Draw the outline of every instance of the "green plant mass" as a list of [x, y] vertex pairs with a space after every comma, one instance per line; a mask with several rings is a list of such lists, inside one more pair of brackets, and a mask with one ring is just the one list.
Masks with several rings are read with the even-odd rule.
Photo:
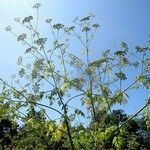
[[[24, 33], [17, 34], [11, 26], [6, 27], [6, 31], [13, 35], [17, 42], [24, 46], [24, 56], [20, 56], [17, 61], [18, 67], [18, 72], [12, 76], [11, 82], [1, 78], [0, 81], [1, 85], [0, 100], [0, 149], [5, 150], [148, 150], [150, 147], [150, 112], [149, 108], [150, 102], [150, 96], [145, 101], [145, 105], [134, 114], [130, 115], [122, 109], [115, 109], [119, 106], [122, 106], [128, 103], [130, 99], [130, 94], [135, 91], [137, 95], [141, 90], [148, 91], [150, 87], [150, 60], [149, 56], [150, 50], [149, 46], [136, 46], [132, 51], [126, 42], [121, 41], [119, 46], [114, 50], [109, 49], [103, 51], [95, 49], [94, 51], [92, 43], [96, 34], [101, 29], [101, 25], [95, 22], [95, 16], [91, 14], [83, 18], [77, 17], [70, 27], [61, 23], [55, 23], [51, 18], [45, 20], [45, 24], [48, 28], [49, 33], [45, 36], [40, 30], [40, 23], [39, 16], [41, 4], [38, 3], [33, 6], [36, 16], [28, 16], [22, 19], [14, 18], [17, 25], [23, 27]], [[82, 55], [78, 49], [83, 49]], [[71, 49], [77, 49], [76, 51]]]

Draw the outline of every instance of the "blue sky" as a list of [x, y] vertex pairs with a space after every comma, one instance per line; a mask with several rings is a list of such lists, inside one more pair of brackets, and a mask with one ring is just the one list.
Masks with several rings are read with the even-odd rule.
[[[47, 18], [51, 18], [55, 21], [70, 25], [73, 19], [77, 16], [83, 17], [91, 13], [95, 14], [98, 22], [100, 23], [101, 27], [100, 31], [96, 35], [95, 40], [93, 43], [93, 47], [97, 50], [113, 49], [119, 46], [120, 41], [125, 41], [134, 47], [137, 44], [146, 44], [149, 39], [148, 35], [150, 34], [150, 0], [43, 0], [39, 1], [33, 0], [0, 0], [0, 40], [0, 76], [6, 79], [10, 78], [11, 74], [15, 73], [17, 68], [16, 61], [19, 56], [24, 54], [24, 47], [17, 42], [10, 34], [5, 31], [5, 27], [8, 25], [12, 25], [12, 26], [17, 33], [22, 32], [22, 28], [13, 21], [13, 18], [18, 17], [23, 17], [34, 14], [32, 7], [36, 1], [42, 3], [42, 7], [40, 9], [40, 21], [44, 23], [40, 23], [40, 30], [45, 34], [47, 33], [47, 29], [44, 20]], [[138, 97], [141, 97], [141, 99], [136, 101], [133, 98], [125, 108], [129, 113], [135, 112], [140, 106], [144, 104], [144, 100], [148, 95], [150, 91], [148, 91], [143, 93], [141, 92]], [[129, 106], [132, 109], [128, 109]]]

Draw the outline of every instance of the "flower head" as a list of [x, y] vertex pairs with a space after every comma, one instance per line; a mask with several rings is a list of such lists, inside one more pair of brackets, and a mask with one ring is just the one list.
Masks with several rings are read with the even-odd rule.
[[26, 37], [26, 34], [24, 33], [20, 35], [19, 35], [17, 39], [17, 41], [24, 41]]
[[5, 29], [7, 30], [5, 31], [11, 31], [11, 26], [7, 26]]
[[20, 22], [20, 18], [17, 17], [13, 19], [17, 22]]
[[40, 3], [36, 3], [33, 7], [33, 8], [37, 9], [42, 5]]
[[33, 20], [33, 16], [27, 16], [29, 17], [25, 17], [22, 22], [23, 24], [26, 23], [30, 23], [31, 20]]
[[52, 28], [56, 29], [60, 30], [60, 29], [64, 28], [64, 25], [59, 23], [52, 26], [54, 27]]
[[45, 22], [47, 23], [51, 23], [52, 19], [46, 19]]

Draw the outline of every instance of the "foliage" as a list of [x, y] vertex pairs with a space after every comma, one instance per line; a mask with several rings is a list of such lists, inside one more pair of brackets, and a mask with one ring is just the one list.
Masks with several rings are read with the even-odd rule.
[[[144, 106], [136, 113], [130, 116], [126, 115], [122, 109], [113, 110], [115, 105], [125, 105], [130, 98], [129, 94], [133, 89], [140, 90], [148, 90], [150, 87], [150, 77], [149, 47], [136, 46], [133, 52], [126, 42], [121, 42], [120, 46], [117, 50], [107, 50], [102, 52], [96, 51], [97, 55], [92, 60], [91, 52], [93, 52], [91, 44], [94, 37], [95, 33], [101, 26], [97, 23], [93, 23], [95, 16], [91, 14], [84, 18], [75, 18], [73, 26], [66, 26], [60, 23], [53, 23], [53, 19], [45, 19], [54, 41], [50, 41], [48, 37], [43, 35], [38, 28], [39, 18], [38, 14], [41, 4], [37, 3], [33, 7], [37, 12], [37, 20], [32, 16], [28, 16], [23, 19], [15, 18], [15, 21], [25, 28], [25, 32], [18, 35], [14, 32], [11, 26], [7, 26], [6, 30], [16, 37], [18, 42], [25, 46], [25, 57], [19, 57], [17, 63], [19, 67], [18, 74], [12, 76], [11, 85], [3, 79], [0, 80], [2, 86], [0, 96], [0, 102], [1, 134], [0, 141], [2, 144], [1, 149], [14, 149], [18, 150], [25, 149], [29, 150], [36, 149], [41, 150], [45, 149], [64, 150], [84, 149], [88, 150], [115, 149], [119, 150], [126, 149], [136, 150], [137, 149], [149, 149], [150, 135], [149, 131], [150, 127], [149, 104], [150, 98], [147, 99]], [[78, 40], [76, 44], [80, 45], [84, 51], [83, 57], [70, 51], [72, 41], [74, 42], [75, 38]], [[17, 126], [17, 121], [21, 121], [23, 125]], [[133, 74], [132, 78], [128, 73]], [[138, 116], [142, 113], [142, 117]], [[89, 123], [83, 124], [87, 121]]]

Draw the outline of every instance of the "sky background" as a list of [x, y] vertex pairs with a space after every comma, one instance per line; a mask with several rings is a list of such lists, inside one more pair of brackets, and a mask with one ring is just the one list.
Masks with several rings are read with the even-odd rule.
[[[120, 42], [123, 41], [127, 42], [131, 47], [135, 47], [137, 44], [141, 45], [146, 44], [149, 39], [148, 35], [150, 34], [150, 0], [43, 0], [39, 1], [33, 0], [0, 0], [0, 76], [9, 81], [11, 74], [16, 73], [17, 67], [16, 61], [19, 56], [24, 54], [24, 47], [13, 38], [9, 33], [4, 30], [7, 25], [11, 25], [15, 32], [19, 34], [22, 30], [22, 27], [16, 24], [13, 19], [16, 17], [24, 18], [25, 16], [34, 15], [34, 11], [31, 7], [37, 2], [43, 3], [40, 9], [40, 20], [41, 24], [40, 29], [45, 35], [47, 32], [46, 24], [44, 22], [46, 18], [51, 18], [57, 22], [60, 22], [64, 24], [71, 25], [73, 19], [77, 16], [84, 17], [91, 13], [95, 14], [97, 22], [101, 25], [101, 29], [96, 35], [94, 43], [94, 48], [98, 51], [115, 48], [118, 47]], [[140, 92], [136, 96], [133, 94], [129, 104], [124, 107], [128, 113], [132, 113], [138, 110], [145, 102], [145, 98], [149, 95], [150, 91]]]

